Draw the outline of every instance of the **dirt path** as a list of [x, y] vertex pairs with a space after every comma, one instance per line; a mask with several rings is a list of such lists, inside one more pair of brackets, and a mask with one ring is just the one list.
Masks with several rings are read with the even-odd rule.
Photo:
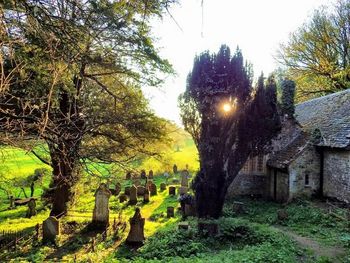
[[290, 231], [283, 227], [279, 226], [272, 226], [272, 228], [288, 236], [294, 240], [303, 248], [308, 249], [312, 251], [316, 257], [320, 257], [322, 256], [327, 257], [334, 260], [333, 262], [341, 262], [336, 260], [337, 257], [340, 256], [344, 255], [346, 252], [344, 248], [340, 247], [329, 246], [325, 246], [323, 245], [311, 238], [301, 236], [295, 233]]

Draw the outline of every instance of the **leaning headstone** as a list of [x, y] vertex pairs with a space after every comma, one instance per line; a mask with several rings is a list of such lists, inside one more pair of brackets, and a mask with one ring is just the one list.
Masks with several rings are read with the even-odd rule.
[[178, 188], [179, 190], [178, 191], [179, 195], [183, 194], [187, 194], [188, 190], [188, 187], [182, 186]]
[[135, 205], [137, 202], [137, 189], [135, 185], [134, 185], [130, 187], [130, 191], [129, 202], [130, 205]]
[[167, 218], [174, 217], [174, 207], [167, 207]]
[[146, 179], [146, 171], [145, 170], [141, 170], [141, 171], [140, 175], [141, 179]]
[[178, 169], [176, 164], [174, 164], [173, 169], [173, 173], [176, 174], [178, 173]]
[[124, 192], [125, 195], [129, 196], [130, 194], [130, 186], [126, 186], [128, 187], [125, 187]]
[[170, 187], [169, 188], [169, 195], [176, 195], [176, 187], [172, 186]]
[[166, 189], [166, 184], [165, 183], [161, 183], [160, 186], [160, 191], [165, 191]]
[[52, 242], [54, 243], [56, 238], [60, 233], [60, 225], [59, 220], [56, 219], [56, 217], [51, 216], [44, 221], [43, 222], [42, 228], [43, 234], [43, 242]]
[[131, 172], [127, 172], [126, 176], [126, 180], [130, 180], [131, 178]]
[[138, 246], [142, 245], [144, 240], [145, 240], [144, 231], [145, 219], [141, 217], [140, 208], [136, 208], [134, 216], [130, 219], [130, 231], [126, 240], [126, 243], [133, 246]]
[[149, 179], [153, 179], [153, 170], [150, 170], [149, 173], [148, 177]]
[[96, 191], [95, 194], [95, 206], [94, 206], [92, 223], [95, 227], [100, 228], [105, 228], [109, 223], [109, 199], [111, 195], [111, 193], [107, 187], [106, 184], [102, 183]]
[[183, 170], [181, 173], [181, 186], [189, 187], [188, 186], [189, 172], [187, 170]]
[[143, 196], [145, 192], [146, 188], [143, 186], [137, 186], [137, 195], [139, 196]]
[[143, 197], [144, 197], [143, 201], [144, 203], [148, 203], [150, 200], [150, 194], [149, 190], [146, 189], [144, 194]]
[[115, 186], [115, 194], [116, 196], [120, 194], [119, 193], [121, 192], [121, 185], [118, 181]]
[[26, 217], [29, 218], [30, 218], [35, 215], [37, 214], [36, 209], [36, 202], [34, 198], [31, 198], [29, 202], [28, 203], [28, 209]]
[[127, 201], [127, 196], [125, 194], [121, 194], [120, 196], [119, 194], [119, 202], [122, 203], [126, 201]]
[[149, 186], [150, 195], [152, 196], [157, 195], [157, 188], [155, 184], [153, 183], [152, 182]]

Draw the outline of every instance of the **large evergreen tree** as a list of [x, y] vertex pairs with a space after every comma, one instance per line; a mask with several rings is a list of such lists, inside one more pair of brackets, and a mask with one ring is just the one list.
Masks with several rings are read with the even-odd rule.
[[149, 20], [154, 16], [161, 16], [163, 11], [175, 0], [125, 1], [85, 0], [57, 0], [51, 1], [21, 0], [0, 3], [0, 64], [1, 68], [0, 97], [0, 122], [1, 140], [8, 144], [16, 145], [21, 141], [29, 139], [47, 143], [49, 158], [32, 148], [32, 152], [43, 161], [52, 166], [54, 186], [53, 205], [51, 215], [60, 215], [67, 210], [67, 204], [73, 196], [73, 187], [78, 179], [79, 164], [89, 161], [104, 163], [119, 162], [132, 158], [139, 153], [147, 153], [147, 144], [164, 136], [163, 122], [150, 111], [140, 89], [140, 84], [155, 85], [160, 81], [157, 76], [158, 72], [168, 73], [172, 71], [169, 63], [158, 56], [150, 32]]
[[[268, 89], [265, 88], [263, 75], [259, 79], [257, 87], [253, 89], [251, 85], [252, 76], [249, 64], [245, 64], [241, 51], [238, 48], [232, 57], [228, 46], [223, 45], [217, 54], [212, 54], [205, 52], [195, 58], [192, 71], [189, 75], [186, 92], [180, 98], [182, 116], [186, 116], [185, 123], [185, 129], [194, 137], [198, 147], [200, 160], [200, 170], [195, 178], [193, 186], [195, 192], [198, 216], [202, 218], [207, 217], [218, 218], [221, 213], [227, 189], [242, 167], [250, 154], [263, 149], [278, 130], [280, 126], [276, 105], [276, 91], [273, 78], [269, 78]], [[186, 100], [191, 101], [191, 105], [185, 106]], [[196, 121], [190, 123], [191, 119]]]

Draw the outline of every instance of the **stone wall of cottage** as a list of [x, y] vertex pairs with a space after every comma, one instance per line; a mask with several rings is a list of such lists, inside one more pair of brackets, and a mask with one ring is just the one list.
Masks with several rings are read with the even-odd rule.
[[308, 145], [300, 155], [290, 164], [288, 169], [289, 173], [289, 200], [298, 197], [307, 196], [309, 197], [318, 193], [320, 185], [320, 156], [313, 145]]
[[266, 195], [267, 183], [267, 176], [264, 174], [252, 174], [240, 172], [236, 177], [230, 186], [227, 192], [227, 198], [232, 198], [236, 196], [260, 196], [264, 197]]
[[324, 183], [323, 192], [325, 196], [336, 198], [341, 201], [350, 202], [350, 151], [330, 150], [324, 150]]

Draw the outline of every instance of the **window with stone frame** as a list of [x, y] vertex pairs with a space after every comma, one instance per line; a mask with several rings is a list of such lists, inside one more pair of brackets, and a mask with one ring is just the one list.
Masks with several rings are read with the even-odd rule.
[[263, 154], [259, 154], [257, 158], [257, 171], [260, 172], [264, 172], [264, 156]]

